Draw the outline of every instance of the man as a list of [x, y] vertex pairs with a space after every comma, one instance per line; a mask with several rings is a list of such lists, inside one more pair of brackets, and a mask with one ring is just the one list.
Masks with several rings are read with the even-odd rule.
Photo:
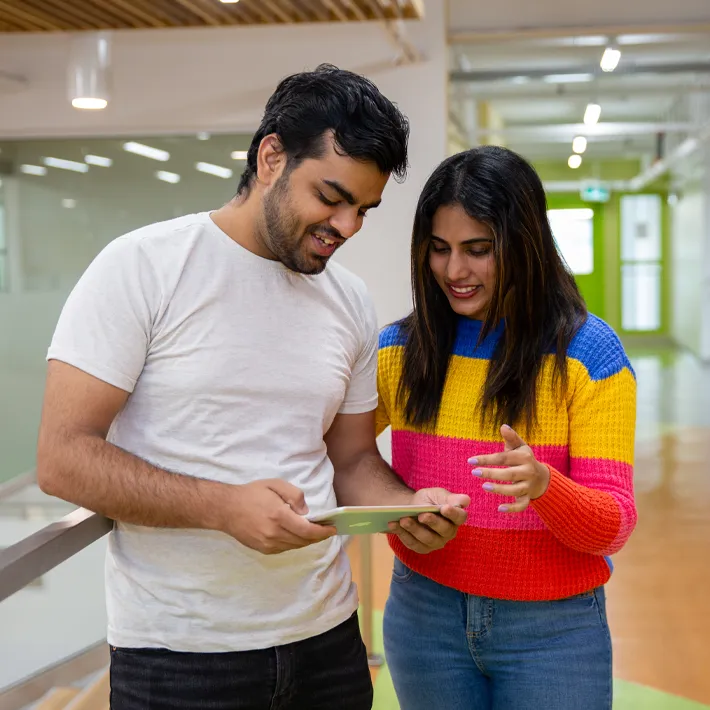
[[360, 229], [365, 213], [378, 205], [389, 174], [404, 175], [408, 134], [406, 118], [365, 78], [327, 66], [283, 80], [269, 101], [234, 200], [214, 212], [183, 217], [137, 230], [110, 243], [85, 272], [65, 305], [48, 353], [49, 367], [38, 449], [38, 479], [43, 491], [111, 517], [117, 523], [109, 541], [106, 577], [113, 709], [122, 710], [317, 708], [359, 710], [371, 707], [372, 687], [356, 614], [357, 596], [342, 545], [333, 528], [311, 524], [303, 515], [340, 505], [442, 503], [442, 514], [402, 520], [397, 530], [406, 545], [423, 553], [443, 547], [464, 520], [468, 498], [437, 489], [412, 492], [379, 457], [374, 432], [377, 331], [374, 309], [362, 282], [328, 258]]

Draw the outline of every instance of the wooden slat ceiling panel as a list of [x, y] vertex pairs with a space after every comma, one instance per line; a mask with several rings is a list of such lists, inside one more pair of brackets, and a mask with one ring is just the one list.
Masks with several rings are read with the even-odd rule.
[[288, 24], [311, 22], [340, 22], [407, 19], [421, 19], [423, 12], [423, 0], [240, 0], [236, 3], [223, 3], [218, 0], [104, 0], [0, 0], [0, 32], [48, 32], [109, 29], [168, 28], [181, 27]]

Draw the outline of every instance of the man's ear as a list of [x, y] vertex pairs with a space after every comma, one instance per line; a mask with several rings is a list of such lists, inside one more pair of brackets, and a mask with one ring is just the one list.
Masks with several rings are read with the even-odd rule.
[[257, 154], [257, 178], [258, 182], [266, 186], [272, 185], [281, 175], [285, 168], [287, 157], [279, 137], [277, 134], [269, 134], [261, 140]]

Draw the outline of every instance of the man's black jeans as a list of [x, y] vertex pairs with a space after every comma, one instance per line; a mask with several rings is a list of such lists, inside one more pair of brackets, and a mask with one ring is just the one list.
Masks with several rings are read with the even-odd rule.
[[157, 649], [111, 648], [111, 710], [371, 710], [373, 691], [365, 649], [360, 633], [357, 617], [355, 613], [348, 621], [321, 635], [295, 643], [263, 650], [223, 653], [186, 653]]

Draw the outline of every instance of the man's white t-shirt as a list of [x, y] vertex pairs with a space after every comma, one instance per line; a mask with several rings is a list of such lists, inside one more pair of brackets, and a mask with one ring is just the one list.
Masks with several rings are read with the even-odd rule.
[[[280, 477], [303, 490], [311, 512], [334, 507], [333, 470], [323, 439], [337, 413], [364, 413], [376, 407], [377, 324], [373, 305], [362, 281], [333, 261], [320, 276], [299, 275], [236, 244], [203, 212], [146, 227], [114, 240], [93, 261], [66, 301], [47, 358], [63, 361], [132, 394], [109, 430], [109, 441], [157, 466], [196, 477], [235, 484]], [[109, 644], [121, 647], [158, 647], [181, 651], [218, 652], [264, 648], [308, 638], [331, 629], [351, 616], [359, 602], [340, 537], [270, 557], [245, 547], [228, 535], [213, 531], [160, 529], [117, 523], [109, 539], [106, 574]]]

